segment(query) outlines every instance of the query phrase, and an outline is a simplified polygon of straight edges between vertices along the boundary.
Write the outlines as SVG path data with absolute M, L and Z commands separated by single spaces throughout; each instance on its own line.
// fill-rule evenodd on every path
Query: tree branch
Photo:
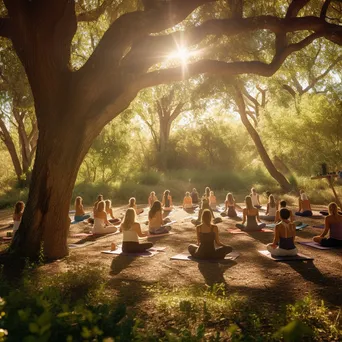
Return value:
M 299 12 L 310 0 L 293 0 L 290 5 L 286 14 L 286 18 L 295 17 L 297 16 Z
M 77 15 L 77 21 L 80 22 L 89 22 L 98 20 L 98 19 L 114 1 L 115 0 L 104 0 L 100 6 L 95 9 L 85 12 L 81 13 Z
M 241 74 L 245 74 L 249 73 L 267 77 L 272 76 L 280 67 L 286 58 L 292 53 L 300 50 L 309 45 L 314 40 L 322 36 L 322 33 L 313 33 L 298 43 L 289 45 L 282 50 L 276 53 L 271 63 L 267 64 L 259 61 L 235 62 L 230 63 L 213 60 L 203 60 L 187 65 L 186 71 L 182 66 L 150 72 L 139 77 L 133 84 L 138 89 L 154 86 L 163 83 L 167 83 L 179 81 L 200 74 L 217 74 L 229 76 L 233 76 Z
M 325 20 L 327 11 L 330 4 L 331 0 L 326 0 L 323 5 L 321 10 L 320 17 L 320 18 Z

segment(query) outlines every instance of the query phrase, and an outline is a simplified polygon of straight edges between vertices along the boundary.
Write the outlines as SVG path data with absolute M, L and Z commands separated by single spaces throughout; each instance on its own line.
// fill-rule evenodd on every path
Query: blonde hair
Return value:
M 104 210 L 105 208 L 105 203 L 102 199 L 102 201 L 100 201 L 97 203 L 96 210 L 98 212 L 102 212 L 106 210 Z
M 78 206 L 82 204 L 82 197 L 81 196 L 77 196 L 75 200 L 75 206 Z
M 156 195 L 154 191 L 153 190 L 150 194 L 150 196 L 155 196 Z
M 248 210 L 255 209 L 254 205 L 253 207 L 251 196 L 246 196 L 245 199 L 246 206 Z
M 214 191 L 210 191 L 210 196 L 213 196 L 214 195 Z
M 226 197 L 226 200 L 231 203 L 234 203 L 235 201 L 234 197 L 233 197 L 232 193 L 228 193 Z
M 209 209 L 204 209 L 206 210 L 203 210 L 201 218 L 201 222 L 207 225 L 208 226 L 212 225 L 211 224 L 211 221 L 212 217 L 211 213 Z
M 270 194 L 268 203 L 270 204 L 271 208 L 274 208 L 276 205 L 275 200 L 273 195 L 271 195 Z
M 328 211 L 330 215 L 332 215 L 337 216 L 338 214 L 338 207 L 336 203 L 334 202 L 330 202 L 332 203 L 329 203 L 328 207 Z
M 134 209 L 132 208 L 128 208 L 126 211 L 124 219 L 121 225 L 124 230 L 129 230 L 131 227 L 135 222 L 136 218 L 136 214 Z
M 128 202 L 129 207 L 132 207 L 130 208 L 134 207 L 135 203 L 136 205 L 136 201 L 135 197 L 131 197 L 129 200 L 129 204 Z
M 107 199 L 106 201 L 105 199 L 105 209 L 108 210 L 111 208 L 111 200 Z
M 190 197 L 190 192 L 187 191 L 185 194 L 186 197 Z

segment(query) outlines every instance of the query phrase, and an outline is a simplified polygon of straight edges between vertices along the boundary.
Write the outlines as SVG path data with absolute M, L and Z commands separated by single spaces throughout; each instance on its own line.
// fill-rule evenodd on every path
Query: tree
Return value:
M 72 191 L 80 165 L 92 142 L 106 124 L 122 112 L 142 89 L 164 83 L 171 83 L 203 73 L 231 76 L 250 73 L 268 77 L 275 73 L 289 55 L 306 47 L 318 38 L 323 37 L 338 45 L 342 45 L 342 28 L 334 18 L 340 14 L 328 0 L 319 9 L 320 3 L 311 4 L 309 0 L 293 0 L 285 11 L 287 0 L 258 5 L 253 1 L 246 1 L 242 6 L 233 6 L 229 9 L 225 1 L 203 0 L 137 1 L 133 11 L 123 8 L 127 2 L 105 1 L 105 4 L 121 4 L 118 14 L 109 16 L 115 20 L 108 23 L 108 27 L 85 63 L 76 70 L 71 67 L 70 60 L 72 43 L 80 20 L 95 20 L 100 15 L 105 15 L 105 9 L 77 13 L 74 0 L 3 0 L 7 10 L 1 8 L 0 35 L 10 40 L 25 69 L 33 95 L 39 132 L 39 136 L 28 201 L 18 233 L 12 243 L 12 250 L 31 257 L 37 256 L 43 241 L 45 255 L 49 258 L 59 258 L 68 254 L 67 237 L 69 223 L 68 212 Z M 186 47 L 206 47 L 207 36 L 217 36 L 217 44 L 221 42 L 220 36 L 230 37 L 247 35 L 260 30 L 264 32 L 265 49 L 273 51 L 271 59 L 252 60 L 244 55 L 238 61 L 210 59 L 210 49 L 197 55 L 185 66 L 165 65 L 165 56 L 177 48 L 176 42 L 186 42 Z M 184 21 L 185 30 L 180 32 L 176 26 Z M 259 41 L 255 48 L 263 47 L 263 42 Z M 320 15 L 313 15 L 313 9 L 320 11 Z
M 26 77 L 23 77 L 24 72 L 22 67 L 12 48 L 7 43 L 0 52 L 0 137 L 9 152 L 19 185 L 26 185 L 30 179 L 30 169 L 32 165 L 38 138 L 38 128 L 34 113 L 33 100 Z

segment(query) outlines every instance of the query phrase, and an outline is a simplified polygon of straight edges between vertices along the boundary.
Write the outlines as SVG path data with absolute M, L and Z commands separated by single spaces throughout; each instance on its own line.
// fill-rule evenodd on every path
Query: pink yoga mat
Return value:
M 97 237 L 108 236 L 113 235 L 120 234 L 120 231 L 119 230 L 113 233 L 96 234 L 90 233 L 80 233 L 72 234 L 69 236 L 73 238 L 84 237 L 92 236 Z
M 228 228 L 227 231 L 232 234 L 243 234 L 247 235 L 247 233 L 239 229 L 232 229 Z

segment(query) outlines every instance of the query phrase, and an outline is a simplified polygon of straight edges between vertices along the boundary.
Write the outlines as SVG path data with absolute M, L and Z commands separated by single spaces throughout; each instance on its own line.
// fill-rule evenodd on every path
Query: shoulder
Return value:
M 218 226 L 216 225 L 211 225 L 212 228 L 214 232 L 218 232 Z

